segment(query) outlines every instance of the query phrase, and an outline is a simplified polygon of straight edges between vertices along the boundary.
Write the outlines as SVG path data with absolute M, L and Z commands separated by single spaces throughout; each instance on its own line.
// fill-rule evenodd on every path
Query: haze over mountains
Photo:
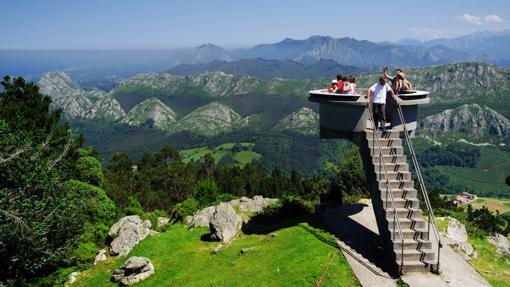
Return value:
M 53 50 L 0 50 L 0 73 L 4 74 L 24 76 L 37 81 L 45 72 L 52 70 L 63 70 L 79 83 L 86 86 L 98 86 L 96 82 L 101 81 L 100 87 L 107 90 L 113 88 L 121 79 L 143 72 L 151 72 L 170 69 L 179 74 L 195 74 L 215 68 L 222 70 L 228 73 L 243 72 L 265 79 L 273 77 L 296 78 L 316 77 L 325 73 L 325 71 L 351 73 L 351 72 L 377 70 L 384 66 L 417 67 L 477 60 L 481 60 L 510 67 L 510 30 L 498 32 L 480 32 L 452 39 L 442 39 L 424 42 L 405 38 L 397 43 L 378 43 L 346 37 L 337 39 L 326 36 L 312 36 L 306 39 L 298 40 L 288 38 L 276 43 L 262 44 L 250 48 L 230 50 L 211 44 L 205 44 L 195 48 L 166 50 L 74 50 L 65 51 Z

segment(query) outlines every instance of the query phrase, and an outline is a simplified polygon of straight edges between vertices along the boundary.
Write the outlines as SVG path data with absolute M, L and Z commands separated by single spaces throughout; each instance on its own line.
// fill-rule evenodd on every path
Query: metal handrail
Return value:
M 395 206 L 393 195 L 391 189 L 391 187 L 389 183 L 389 179 L 381 150 L 381 148 L 378 137 L 376 135 L 376 124 L 373 118 L 372 109 L 370 101 L 367 104 L 369 112 L 369 117 L 373 125 L 373 137 L 372 141 L 377 143 L 377 147 L 379 155 L 380 164 L 383 168 L 383 170 L 386 180 L 386 193 L 385 210 L 387 209 L 388 201 L 388 194 L 390 195 L 390 199 L 392 204 L 392 208 L 394 220 L 392 238 L 392 242 L 395 238 L 395 225 L 397 225 L 400 239 L 401 241 L 401 261 L 399 273 L 402 274 L 403 267 L 404 261 L 404 239 L 400 223 Z
M 421 171 L 414 148 L 410 140 L 409 135 L 406 124 L 402 109 L 399 103 L 397 101 L 397 109 L 399 114 L 400 120 L 403 126 L 405 138 L 408 146 L 418 179 L 420 186 L 421 192 L 425 201 L 429 216 L 428 227 L 427 240 L 430 240 L 430 230 L 431 222 L 433 228 L 436 239 L 438 243 L 438 251 L 437 266 L 437 270 L 439 270 L 440 256 L 440 250 L 442 247 L 441 239 L 435 223 L 434 214 L 430 201 L 427 190 L 426 189 Z

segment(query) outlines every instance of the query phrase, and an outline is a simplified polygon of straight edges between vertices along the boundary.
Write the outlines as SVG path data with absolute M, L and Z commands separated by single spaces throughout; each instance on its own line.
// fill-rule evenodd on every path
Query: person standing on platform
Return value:
M 385 113 L 386 97 L 388 93 L 391 93 L 392 97 L 395 98 L 395 95 L 392 89 L 386 82 L 385 77 L 381 77 L 378 82 L 371 86 L 368 90 L 367 95 L 369 104 L 372 104 L 372 108 L 374 123 L 374 129 L 378 129 L 386 132 L 386 115 Z

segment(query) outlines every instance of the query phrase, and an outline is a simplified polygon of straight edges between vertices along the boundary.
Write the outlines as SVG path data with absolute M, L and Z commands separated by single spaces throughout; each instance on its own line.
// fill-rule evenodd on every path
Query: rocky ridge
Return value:
M 162 130 L 169 131 L 174 125 L 177 121 L 177 115 L 172 109 L 156 98 L 152 98 L 142 102 L 131 109 L 124 120 L 127 124 L 134 126 L 144 126 L 150 128 L 156 128 Z
M 85 91 L 70 79 L 68 75 L 60 71 L 55 71 L 45 74 L 38 83 L 41 93 L 49 95 L 52 99 L 52 106 L 55 108 L 61 108 L 67 118 L 104 119 L 116 121 L 125 117 L 125 113 L 120 104 L 111 94 L 97 89 L 89 91 Z
M 179 120 L 173 130 L 176 131 L 189 130 L 194 133 L 211 136 L 232 131 L 243 127 L 248 124 L 248 119 L 244 119 L 237 113 L 229 107 L 217 102 L 212 102 L 193 111 Z
M 311 109 L 306 107 L 303 107 L 297 111 L 287 116 L 281 120 L 275 125 L 273 129 L 279 131 L 285 130 L 303 134 L 306 135 L 318 135 L 319 119 L 319 114 L 315 112 Z
M 466 104 L 454 109 L 449 109 L 437 114 L 425 118 L 421 123 L 420 135 L 425 136 L 430 135 L 440 137 L 447 137 L 451 139 L 469 138 L 470 142 L 477 142 L 488 141 L 493 142 L 510 141 L 510 121 L 506 118 L 492 109 L 485 106 L 481 106 L 477 104 Z

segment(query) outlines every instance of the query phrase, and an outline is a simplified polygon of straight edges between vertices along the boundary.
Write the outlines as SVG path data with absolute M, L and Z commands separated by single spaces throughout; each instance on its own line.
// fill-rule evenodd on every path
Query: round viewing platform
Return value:
M 327 89 L 321 90 L 313 90 L 309 92 L 309 101 L 314 102 L 319 104 L 321 138 L 352 138 L 353 133 L 363 132 L 368 128 L 372 129 L 372 125 L 369 121 L 368 110 L 368 100 L 367 95 L 368 89 L 358 88 L 354 94 L 345 94 L 329 93 Z M 387 97 L 386 111 L 388 127 L 396 131 L 403 131 L 404 129 L 395 104 L 401 105 L 406 127 L 412 138 L 417 127 L 417 122 L 418 106 L 422 104 L 426 104 L 430 103 L 429 92 L 416 90 L 405 94 L 400 94 L 396 95 L 396 103 L 391 97 Z

